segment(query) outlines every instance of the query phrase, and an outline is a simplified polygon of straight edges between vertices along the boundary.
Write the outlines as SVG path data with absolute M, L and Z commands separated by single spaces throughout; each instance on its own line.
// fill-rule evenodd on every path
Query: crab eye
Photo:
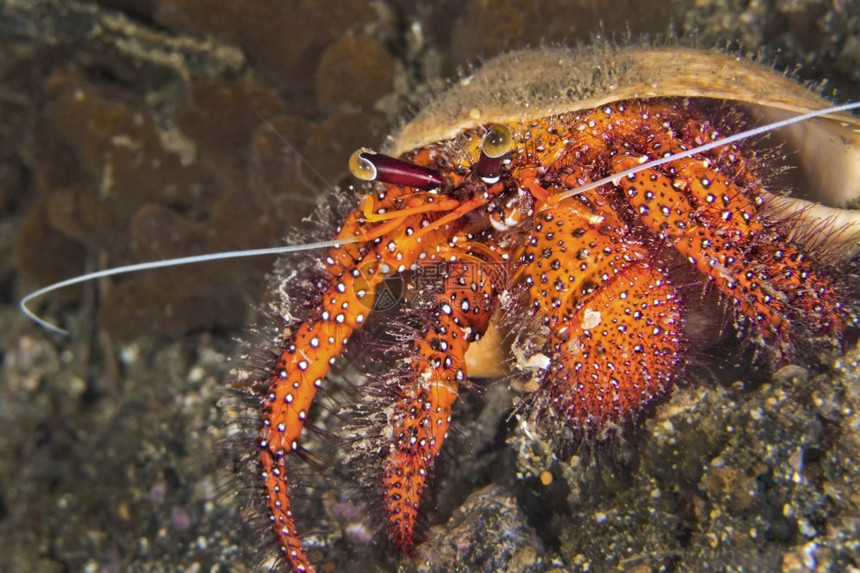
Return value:
M 488 130 L 481 143 L 481 156 L 475 167 L 475 171 L 482 181 L 488 184 L 493 184 L 499 181 L 500 169 L 506 155 L 511 149 L 513 141 L 510 129 L 505 124 L 494 124 Z
M 367 159 L 366 154 L 373 154 L 374 152 L 367 148 L 360 148 L 351 155 L 348 162 L 349 169 L 352 175 L 358 179 L 365 181 L 375 181 L 377 176 L 377 169 L 372 162 Z
M 422 189 L 430 189 L 440 187 L 443 181 L 441 175 L 438 171 L 382 154 L 376 152 L 367 148 L 360 148 L 353 153 L 349 160 L 349 169 L 353 176 L 364 181 L 374 181 L 391 184 Z
M 505 124 L 493 124 L 484 136 L 481 146 L 482 154 L 491 159 L 496 159 L 507 153 L 512 148 L 512 135 L 510 130 Z

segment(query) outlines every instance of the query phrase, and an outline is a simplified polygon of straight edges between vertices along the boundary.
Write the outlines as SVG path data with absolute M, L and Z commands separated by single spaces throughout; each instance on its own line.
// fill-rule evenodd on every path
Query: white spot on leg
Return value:
M 600 312 L 594 311 L 588 308 L 586 308 L 583 313 L 582 328 L 586 330 L 592 330 L 601 323 L 602 318 Z

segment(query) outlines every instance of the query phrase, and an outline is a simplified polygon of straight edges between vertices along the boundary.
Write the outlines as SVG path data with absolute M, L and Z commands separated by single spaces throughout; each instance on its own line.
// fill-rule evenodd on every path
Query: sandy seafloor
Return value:
M 317 198 L 331 192 L 321 180 L 342 182 L 346 156 L 360 144 L 378 148 L 392 126 L 461 66 L 506 49 L 549 42 L 589 42 L 592 38 L 665 37 L 670 28 L 683 42 L 753 53 L 795 74 L 843 100 L 860 99 L 860 3 L 853 1 L 671 1 L 657 7 L 635 2 L 424 2 L 316 2 L 179 0 L 72 2 L 0 0 L 0 210 L 0 261 L 3 375 L 0 379 L 0 571 L 242 571 L 270 567 L 273 552 L 258 516 L 244 508 L 257 486 L 237 451 L 254 447 L 237 420 L 254 416 L 232 402 L 226 389 L 255 305 L 261 300 L 270 259 L 132 276 L 49 297 L 37 307 L 72 332 L 67 338 L 51 334 L 20 316 L 14 302 L 39 284 L 106 266 L 229 248 L 268 246 L 296 233 Z M 371 571 L 726 570 L 843 571 L 860 567 L 860 350 L 781 370 L 776 376 L 734 370 L 726 381 L 705 380 L 681 385 L 630 437 L 597 456 L 552 461 L 544 444 L 505 422 L 514 394 L 501 384 L 466 399 L 454 422 L 458 427 L 436 482 L 423 543 L 412 559 L 400 559 L 362 527 L 362 511 L 334 471 L 301 479 L 324 484 L 306 496 L 300 527 L 309 534 L 308 549 L 321 571 Z M 545 471 L 553 477 L 547 486 L 537 476 Z M 308 448 L 325 448 L 312 435 Z

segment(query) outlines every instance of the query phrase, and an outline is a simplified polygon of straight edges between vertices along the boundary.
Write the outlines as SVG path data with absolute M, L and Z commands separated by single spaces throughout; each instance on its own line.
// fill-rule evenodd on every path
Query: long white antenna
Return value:
M 33 299 L 65 287 L 96 279 L 122 274 L 188 264 L 227 259 L 280 254 L 327 248 L 356 242 L 355 238 L 347 238 L 336 240 L 324 241 L 298 245 L 234 251 L 191 256 L 129 265 L 88 273 L 49 285 L 30 294 L 21 299 L 19 307 L 24 314 L 37 323 L 47 329 L 60 334 L 67 335 L 67 331 L 42 319 L 29 309 L 27 305 Z
M 707 144 L 645 163 L 638 166 L 612 175 L 556 195 L 555 198 L 559 201 L 617 181 L 624 177 L 677 160 L 685 158 L 748 138 L 757 136 L 774 130 L 817 117 L 860 108 L 860 102 L 855 102 L 811 112 L 776 122 L 768 124 L 727 137 L 715 140 Z
M 348 238 L 290 246 L 285 246 L 251 250 L 235 251 L 184 257 L 130 265 L 89 273 L 59 282 L 40 289 L 24 297 L 19 304 L 21 311 L 32 320 L 51 331 L 61 334 L 68 334 L 68 332 L 40 318 L 27 307 L 28 303 L 35 298 L 65 287 L 96 279 L 115 275 L 194 263 L 235 258 L 290 253 L 331 247 L 356 242 L 355 238 Z M 678 153 L 644 163 L 636 167 L 603 178 L 560 194 L 556 196 L 559 201 L 617 181 L 621 178 L 655 167 L 755 136 L 813 118 L 852 110 L 860 108 L 860 102 L 855 102 L 811 112 L 748 130 Z

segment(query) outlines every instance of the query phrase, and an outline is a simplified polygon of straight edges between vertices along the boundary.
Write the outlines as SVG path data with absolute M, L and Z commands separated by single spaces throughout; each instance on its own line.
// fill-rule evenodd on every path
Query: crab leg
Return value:
M 402 551 L 407 552 L 411 549 L 420 502 L 428 475 L 447 435 L 451 420 L 451 407 L 456 400 L 459 385 L 466 380 L 465 353 L 470 343 L 479 339 L 486 329 L 493 310 L 491 305 L 501 284 L 500 276 L 487 270 L 495 267 L 490 263 L 461 260 L 442 264 L 444 269 L 444 290 L 436 295 L 432 313 L 421 336 L 413 342 L 414 355 L 406 374 L 393 378 L 396 395 L 388 422 L 393 429 L 390 442 L 383 449 L 382 489 L 384 506 L 388 519 L 391 541 Z
M 398 217 L 377 225 L 369 224 L 360 208 L 347 217 L 337 238 L 356 237 L 358 242 L 332 248 L 324 259 L 329 282 L 327 290 L 317 301 L 317 312 L 286 334 L 270 378 L 259 441 L 263 478 L 271 524 L 285 557 L 296 572 L 312 571 L 293 518 L 289 494 L 286 457 L 297 449 L 311 403 L 329 371 L 331 362 L 341 354 L 347 341 L 354 331 L 362 326 L 373 307 L 377 287 L 390 273 L 410 268 L 422 251 L 422 240 L 437 244 L 447 244 L 448 235 L 455 232 L 451 225 L 440 222 L 438 211 L 444 211 L 446 206 L 439 207 L 431 202 L 426 208 L 415 211 L 401 210 Z M 390 187 L 377 198 L 380 212 L 398 212 L 400 196 L 406 195 L 409 202 L 418 203 L 425 199 L 408 189 Z M 444 392 L 441 387 L 432 397 L 443 408 Z
M 384 277 L 377 261 L 366 264 L 363 272 L 343 272 L 336 276 L 334 283 L 322 298 L 322 307 L 317 316 L 300 324 L 287 340 L 274 366 L 264 409 L 259 441 L 261 462 L 271 524 L 286 559 L 297 572 L 313 571 L 304 551 L 292 516 L 287 477 L 286 456 L 298 448 L 298 443 L 311 403 L 329 370 L 330 362 L 342 352 L 345 343 L 355 329 L 360 327 L 373 305 L 375 288 Z M 341 255 L 333 250 L 328 260 Z
M 780 230 L 766 226 L 760 213 L 759 202 L 744 193 L 724 176 L 710 169 L 700 161 L 682 160 L 674 169 L 673 178 L 654 170 L 647 170 L 621 180 L 619 184 L 642 222 L 660 237 L 668 241 L 735 303 L 740 313 L 749 318 L 761 334 L 772 343 L 768 348 L 774 361 L 778 363 L 792 356 L 795 347 L 791 341 L 798 327 L 808 328 L 811 336 L 838 338 L 846 328 L 842 302 L 829 279 L 814 270 L 811 260 L 780 238 Z M 613 162 L 616 169 L 625 169 L 637 164 L 631 156 L 617 156 Z
M 354 330 L 361 327 L 373 307 L 376 287 L 386 277 L 384 257 L 368 247 L 358 243 L 332 248 L 325 259 L 330 282 L 328 289 L 319 299 L 317 314 L 301 323 L 285 336 L 281 351 L 271 372 L 259 440 L 262 475 L 271 525 L 285 558 L 296 572 L 314 571 L 302 546 L 292 513 L 287 470 L 287 456 L 296 450 L 311 404 L 329 371 L 331 362 L 340 354 Z M 361 212 L 353 212 L 344 223 L 341 236 L 362 233 Z

